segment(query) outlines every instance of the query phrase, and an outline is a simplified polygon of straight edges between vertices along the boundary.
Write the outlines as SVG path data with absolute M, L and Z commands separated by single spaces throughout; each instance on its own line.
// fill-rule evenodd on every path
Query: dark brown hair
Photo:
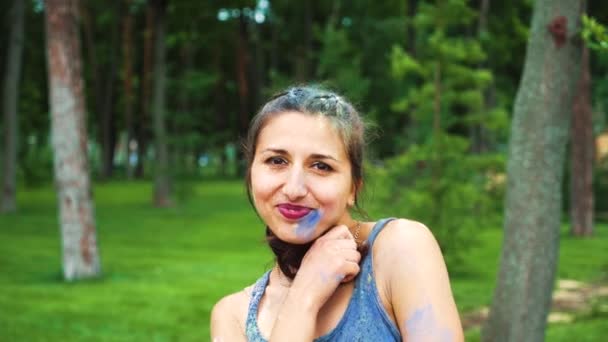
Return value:
M 306 86 L 302 87 L 293 87 L 272 97 L 261 109 L 251 121 L 244 146 L 247 168 L 245 182 L 249 200 L 253 207 L 251 192 L 251 168 L 256 151 L 259 134 L 271 118 L 286 112 L 296 112 L 316 116 L 322 116 L 328 119 L 337 131 L 346 148 L 346 152 L 351 166 L 351 173 L 353 184 L 357 187 L 355 195 L 355 208 L 360 214 L 365 215 L 360 207 L 358 197 L 359 188 L 362 183 L 363 175 L 364 140 L 365 126 L 360 116 L 352 104 L 336 93 L 314 86 Z M 302 244 L 293 244 L 282 241 L 266 226 L 266 239 L 277 259 L 278 264 L 284 274 L 290 278 L 294 278 L 304 256 L 313 242 Z

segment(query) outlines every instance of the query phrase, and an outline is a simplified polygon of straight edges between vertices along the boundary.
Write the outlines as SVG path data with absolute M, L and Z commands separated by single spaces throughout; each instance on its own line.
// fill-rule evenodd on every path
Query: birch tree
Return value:
M 85 104 L 79 35 L 77 22 L 78 0 L 47 0 L 45 4 L 46 36 L 52 143 L 54 154 L 54 174 L 59 207 L 59 218 L 61 230 L 63 268 L 64 278 L 69 281 L 99 276 L 101 272 L 100 261 L 97 244 L 93 204 L 87 156 L 87 133 L 85 121 Z

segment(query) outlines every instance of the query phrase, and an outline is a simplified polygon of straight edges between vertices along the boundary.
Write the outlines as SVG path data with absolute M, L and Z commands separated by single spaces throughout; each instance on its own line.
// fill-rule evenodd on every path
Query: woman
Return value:
M 440 250 L 430 231 L 422 224 L 404 219 L 385 219 L 374 222 L 357 221 L 351 215 L 351 211 L 358 209 L 358 195 L 363 183 L 364 124 L 353 106 L 336 94 L 313 87 L 297 87 L 277 95 L 265 105 L 252 121 L 245 148 L 248 163 L 247 188 L 250 199 L 260 217 L 266 225 L 267 240 L 276 257 L 276 267 L 266 273 L 252 286 L 223 298 L 213 308 L 211 322 L 212 340 L 221 341 L 462 341 L 463 337 L 458 314 L 452 295 L 447 272 Z

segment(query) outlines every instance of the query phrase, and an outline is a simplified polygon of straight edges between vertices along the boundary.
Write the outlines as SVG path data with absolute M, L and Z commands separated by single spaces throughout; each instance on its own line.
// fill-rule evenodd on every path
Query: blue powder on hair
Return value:
M 314 229 L 320 220 L 321 219 L 321 215 L 320 211 L 315 209 L 302 218 L 298 223 L 296 229 L 296 235 L 306 237 L 311 236 L 314 231 Z

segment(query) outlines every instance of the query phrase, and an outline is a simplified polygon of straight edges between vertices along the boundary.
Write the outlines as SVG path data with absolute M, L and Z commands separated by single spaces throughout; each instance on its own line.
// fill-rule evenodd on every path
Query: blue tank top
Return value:
M 326 334 L 314 340 L 315 341 L 401 341 L 401 336 L 399 330 L 391 320 L 381 302 L 374 277 L 372 266 L 372 246 L 378 234 L 392 218 L 380 220 L 375 224 L 367 240 L 369 250 L 362 262 L 360 273 L 356 276 L 354 289 L 346 310 L 336 327 Z M 258 306 L 269 280 L 270 271 L 267 271 L 254 285 L 248 311 L 246 323 L 246 335 L 249 342 L 264 342 L 268 341 L 260 334 L 257 321 Z

